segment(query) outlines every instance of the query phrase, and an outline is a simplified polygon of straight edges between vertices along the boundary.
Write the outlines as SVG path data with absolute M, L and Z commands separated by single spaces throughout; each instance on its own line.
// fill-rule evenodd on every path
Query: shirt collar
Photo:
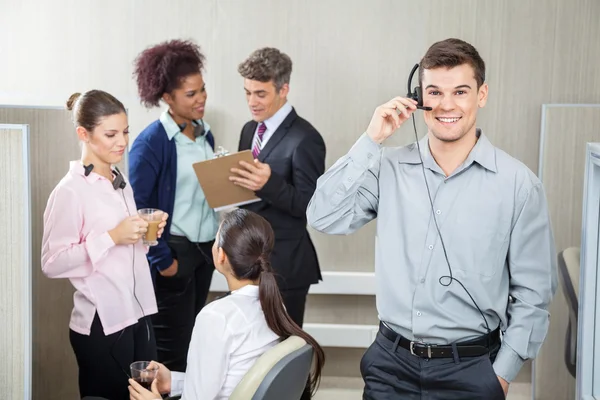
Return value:
M 497 172 L 495 148 L 481 130 L 477 129 L 476 133 L 479 138 L 463 164 L 464 169 L 472 163 L 476 162 L 491 172 Z M 423 161 L 425 167 L 434 170 L 440 170 L 432 155 L 428 143 L 429 138 L 427 134 L 426 136 L 419 140 L 419 146 L 415 142 L 407 146 L 400 151 L 398 159 L 399 163 L 416 164 L 421 164 L 418 151 L 418 146 L 420 148 Z
M 497 172 L 496 157 L 495 147 L 491 143 L 488 138 L 484 135 L 480 129 L 477 129 L 478 140 L 476 144 L 465 161 L 465 165 L 468 165 L 472 162 L 476 162 L 488 170 L 492 172 Z
M 259 296 L 259 286 L 257 285 L 248 284 L 238 289 L 231 292 L 232 295 L 241 295 L 258 298 Z
M 95 182 L 99 180 L 107 180 L 106 178 L 97 173 L 93 171 L 87 176 L 85 174 L 85 170 L 83 164 L 79 159 L 74 161 L 70 161 L 69 169 L 72 173 L 83 176 L 86 180 L 86 181 L 91 183 Z
M 286 103 L 270 118 L 263 121 L 270 132 L 274 132 L 281 124 L 289 114 L 293 110 L 291 105 L 287 100 Z
M 182 133 L 179 127 L 170 114 L 168 109 L 162 112 L 159 119 L 163 126 L 167 134 L 169 140 L 172 140 L 178 133 Z M 196 126 L 200 124 L 204 124 L 205 132 L 207 132 L 210 130 L 210 126 L 202 120 L 196 120 L 192 122 Z

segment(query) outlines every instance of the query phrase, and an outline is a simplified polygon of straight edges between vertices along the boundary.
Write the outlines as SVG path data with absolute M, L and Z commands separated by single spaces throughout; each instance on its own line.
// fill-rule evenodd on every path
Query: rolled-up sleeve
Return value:
M 79 278 L 88 276 L 94 272 L 101 261 L 115 244 L 107 231 L 96 234 L 91 234 L 82 239 L 81 229 L 84 217 L 81 205 L 78 196 L 65 186 L 59 186 L 50 195 L 44 215 L 41 262 L 44 274 L 51 278 Z
M 547 203 L 542 184 L 538 183 L 525 192 L 523 205 L 512 230 L 508 258 L 510 277 L 509 293 L 512 299 L 507 309 L 509 322 L 503 337 L 503 342 L 494 363 L 494 369 L 497 375 L 510 382 L 514 379 L 525 361 L 536 357 L 548 331 L 549 321 L 549 305 L 556 291 L 557 283 L 557 256 Z
M 347 154 L 341 158 L 322 176 L 318 179 L 316 189 L 308 205 L 307 214 L 308 225 L 319 231 L 330 234 L 349 234 L 354 232 L 377 216 L 379 197 L 378 179 L 380 162 L 382 152 L 381 146 L 372 141 L 368 135 L 363 134 Z

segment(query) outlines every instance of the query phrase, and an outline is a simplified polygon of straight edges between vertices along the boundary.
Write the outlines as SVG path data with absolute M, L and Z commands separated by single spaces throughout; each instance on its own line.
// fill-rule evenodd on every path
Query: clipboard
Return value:
M 245 161 L 252 164 L 254 160 L 251 150 L 246 150 L 240 152 L 216 157 L 212 159 L 194 163 L 193 167 L 205 196 L 210 207 L 217 211 L 257 202 L 261 200 L 257 197 L 253 191 L 234 184 L 228 179 L 232 174 L 229 170 L 234 167 L 239 167 L 239 161 Z

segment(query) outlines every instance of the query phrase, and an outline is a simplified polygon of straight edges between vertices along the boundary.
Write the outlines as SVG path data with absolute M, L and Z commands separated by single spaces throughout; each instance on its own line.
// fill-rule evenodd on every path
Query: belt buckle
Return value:
M 415 356 L 421 357 L 420 355 L 415 353 L 414 350 L 414 345 L 415 343 L 423 345 L 427 348 L 427 358 L 430 359 L 432 358 L 432 346 L 428 344 L 411 341 L 410 344 L 410 353 Z

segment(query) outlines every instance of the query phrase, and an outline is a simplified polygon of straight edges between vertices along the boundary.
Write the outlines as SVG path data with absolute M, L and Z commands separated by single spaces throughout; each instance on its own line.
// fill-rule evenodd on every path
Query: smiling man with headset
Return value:
M 377 306 L 381 324 L 375 342 L 364 355 L 360 366 L 365 384 L 364 399 L 415 398 L 440 399 L 503 399 L 524 362 L 536 356 L 547 332 L 549 321 L 548 307 L 557 285 L 555 245 L 544 190 L 540 181 L 525 165 L 494 146 L 476 125 L 477 110 L 486 105 L 488 89 L 485 79 L 485 64 L 473 46 L 457 38 L 434 43 L 409 77 L 409 96 L 395 98 L 377 108 L 366 131 L 345 156 L 338 160 L 319 180 L 307 212 L 308 222 L 314 229 L 331 234 L 350 234 L 380 215 L 377 226 L 376 255 Z M 411 116 L 417 142 L 403 147 L 383 147 L 382 143 Z M 428 134 L 419 141 L 413 112 L 423 109 Z M 420 86 L 411 91 L 411 78 L 418 68 Z

